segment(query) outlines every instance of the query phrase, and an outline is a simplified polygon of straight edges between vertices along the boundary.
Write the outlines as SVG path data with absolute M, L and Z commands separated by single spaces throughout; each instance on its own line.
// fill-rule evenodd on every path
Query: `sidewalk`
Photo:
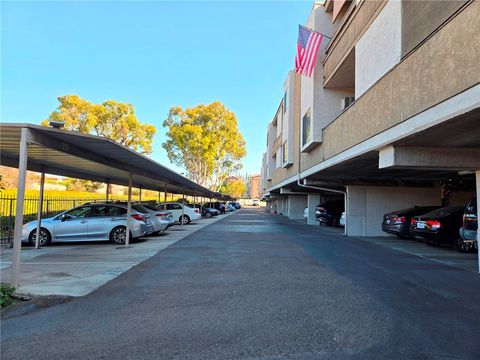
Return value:
M 82 296 L 89 293 L 133 267 L 168 247 L 174 243 L 207 226 L 230 215 L 226 214 L 209 219 L 204 218 L 184 226 L 176 225 L 160 235 L 142 238 L 131 243 L 129 248 L 125 248 L 106 242 L 55 243 L 49 246 L 36 250 L 31 247 L 22 247 L 21 256 L 21 273 L 20 286 L 17 292 L 35 295 L 49 295 Z M 6 247 L 2 247 L 0 257 L 1 282 L 9 282 L 11 275 L 11 264 L 13 249 Z

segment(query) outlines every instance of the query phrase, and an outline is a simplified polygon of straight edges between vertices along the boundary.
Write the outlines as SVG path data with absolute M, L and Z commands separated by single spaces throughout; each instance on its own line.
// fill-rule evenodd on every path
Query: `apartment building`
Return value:
M 344 200 L 347 234 L 365 236 L 383 235 L 380 224 L 384 213 L 417 205 L 463 205 L 480 187 L 480 27 L 480 1 L 329 0 L 315 2 L 305 26 L 326 35 L 319 52 L 312 78 L 288 72 L 278 110 L 267 128 L 267 145 L 262 164 L 262 190 L 271 210 L 294 219 L 301 218 L 305 208 L 309 209 L 308 222 L 315 225 L 314 208 L 318 203 L 329 200 Z

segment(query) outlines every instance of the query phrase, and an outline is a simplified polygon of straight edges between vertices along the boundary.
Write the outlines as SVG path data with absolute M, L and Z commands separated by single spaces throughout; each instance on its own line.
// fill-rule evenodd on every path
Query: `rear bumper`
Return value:
M 397 235 L 401 235 L 410 236 L 410 231 L 409 226 L 405 226 L 404 224 L 388 224 L 382 223 L 382 231 L 390 234 Z
M 465 241 L 463 242 L 471 242 L 474 244 L 474 248 L 477 249 L 478 249 L 477 235 L 477 231 L 464 229 L 464 227 L 462 227 L 459 229 L 459 233 L 460 237 Z

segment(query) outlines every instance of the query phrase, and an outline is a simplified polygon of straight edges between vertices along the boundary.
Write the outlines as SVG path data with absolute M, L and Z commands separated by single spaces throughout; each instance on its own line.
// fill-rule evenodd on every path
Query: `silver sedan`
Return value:
M 90 241 L 110 241 L 116 244 L 124 244 L 126 240 L 126 219 L 127 210 L 126 206 L 106 203 L 97 203 L 93 204 L 86 204 L 61 213 L 49 218 L 42 219 L 40 235 L 40 245 L 43 246 L 53 242 Z M 130 221 L 129 225 L 130 227 L 131 238 L 137 238 L 155 232 L 154 227 L 150 219 L 150 215 L 132 209 Z M 33 221 L 24 225 L 22 229 L 22 242 L 26 242 L 34 245 L 36 242 L 36 235 L 37 221 Z

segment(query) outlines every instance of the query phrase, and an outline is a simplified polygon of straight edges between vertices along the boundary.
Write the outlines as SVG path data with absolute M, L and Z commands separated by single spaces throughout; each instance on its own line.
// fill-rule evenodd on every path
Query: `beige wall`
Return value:
M 404 56 L 420 43 L 462 6 L 468 1 L 464 0 L 422 0 L 424 1 L 401 0 L 402 26 L 402 39 L 401 43 L 402 51 L 402 57 Z
M 302 171 L 335 155 L 465 90 L 480 82 L 480 74 L 478 62 L 480 55 L 480 2 L 476 1 L 467 7 L 416 50 L 382 78 L 349 108 L 324 130 L 324 143 L 302 158 Z

